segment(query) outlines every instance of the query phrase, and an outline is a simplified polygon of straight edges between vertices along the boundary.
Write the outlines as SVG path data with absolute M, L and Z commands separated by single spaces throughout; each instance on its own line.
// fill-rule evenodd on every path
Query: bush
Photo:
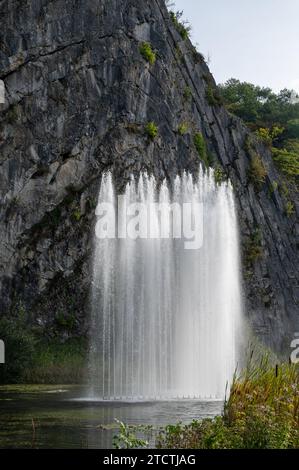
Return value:
M 259 128 L 256 132 L 257 137 L 258 137 L 269 146 L 271 147 L 273 143 L 285 130 L 283 127 L 274 126 L 270 129 L 271 128 Z
M 73 219 L 77 222 L 79 222 L 81 219 L 82 215 L 80 209 L 81 208 L 78 208 L 74 210 L 72 214 Z
M 290 139 L 299 139 L 299 119 L 294 119 L 287 122 L 287 137 Z
M 144 59 L 152 65 L 155 63 L 156 59 L 156 55 L 152 48 L 150 44 L 146 42 L 143 42 L 140 47 L 140 52 Z
M 222 98 L 217 88 L 212 85 L 213 84 L 208 84 L 208 86 L 206 92 L 206 98 L 210 106 L 220 106 L 224 103 L 223 102 Z
M 259 229 L 255 229 L 246 240 L 244 244 L 244 263 L 247 268 L 252 268 L 256 262 L 257 261 L 263 256 L 262 242 L 262 238 L 261 233 Z
M 33 366 L 36 341 L 34 336 L 26 323 L 23 311 L 20 311 L 17 318 L 10 318 L 4 317 L 0 319 L 0 338 L 5 342 L 5 364 L 1 365 L 0 370 L 0 383 L 17 383 L 25 379 L 24 378 L 25 370 Z
M 75 383 L 82 383 L 84 376 L 86 361 L 87 344 L 85 338 L 76 339 L 72 339 L 62 342 L 57 338 L 52 338 L 48 340 L 42 336 L 42 331 L 33 328 L 27 323 L 24 311 L 21 308 L 15 317 L 4 317 L 0 319 L 0 338 L 5 342 L 5 364 L 1 364 L 0 369 L 0 383 L 4 384 L 13 383 L 45 383 L 52 384 Z M 55 318 L 56 328 L 62 332 L 73 329 L 74 315 L 63 316 L 62 313 L 57 313 Z
M 203 136 L 201 132 L 197 132 L 194 136 L 193 142 L 194 140 L 194 145 L 201 160 L 205 163 L 206 167 L 208 167 L 209 166 L 208 161 L 207 150 L 205 141 Z
M 176 12 L 170 11 L 170 16 L 175 27 L 178 32 L 183 40 L 187 40 L 191 31 L 191 26 L 186 22 L 181 21 L 181 20 L 183 13 L 182 11 L 178 11 Z
M 274 161 L 281 172 L 285 174 L 286 176 L 291 178 L 299 176 L 299 152 L 290 151 L 286 149 L 279 149 L 273 148 L 273 157 Z
M 145 127 L 145 132 L 148 137 L 150 140 L 154 140 L 158 134 L 158 126 L 153 122 L 149 122 Z
M 150 443 L 146 440 L 142 439 L 137 436 L 137 433 L 151 434 L 152 430 L 151 426 L 141 426 L 127 425 L 120 421 L 116 419 L 115 420 L 119 427 L 119 433 L 113 436 L 113 448 L 118 449 L 126 449 L 147 448 Z
M 202 421 L 194 421 L 186 426 L 181 424 L 168 426 L 158 435 L 157 444 L 158 448 L 185 449 L 231 449 L 235 448 L 258 449 L 266 449 L 275 448 L 280 449 L 299 448 L 299 379 L 298 366 L 285 364 L 274 368 L 269 365 L 267 358 L 263 358 L 258 366 L 249 365 L 243 374 L 238 379 L 234 379 L 231 389 L 229 399 L 225 405 L 223 415 L 212 419 L 206 419 Z
M 225 173 L 222 168 L 219 165 L 215 168 L 214 173 L 214 178 L 217 184 L 221 184 L 225 179 L 226 176 Z
M 86 365 L 87 344 L 84 338 L 74 338 L 62 343 L 62 342 L 56 339 L 49 341 L 45 339 L 40 340 L 36 345 L 34 360 L 30 368 L 24 369 L 23 380 L 28 383 L 49 384 L 69 384 L 82 383 L 84 377 Z
M 265 182 L 267 174 L 267 172 L 262 161 L 261 157 L 257 154 L 253 155 L 248 173 L 249 178 L 250 182 L 254 184 L 254 186 L 258 189 L 262 188 L 261 187 Z
M 294 204 L 290 201 L 289 200 L 286 204 L 286 209 L 285 207 L 287 217 L 291 217 L 295 212 Z

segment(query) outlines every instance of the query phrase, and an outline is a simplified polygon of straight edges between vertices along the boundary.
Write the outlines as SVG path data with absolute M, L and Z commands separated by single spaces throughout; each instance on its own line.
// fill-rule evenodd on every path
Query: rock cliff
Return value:
M 176 172 L 184 169 L 196 172 L 201 158 L 194 143 L 194 135 L 202 134 L 207 145 L 209 164 L 232 179 L 237 199 L 243 251 L 244 284 L 246 295 L 246 313 L 255 331 L 264 342 L 278 351 L 287 351 L 294 332 L 298 330 L 298 258 L 296 240 L 296 215 L 286 217 L 284 200 L 274 185 L 277 175 L 269 150 L 253 138 L 240 120 L 228 113 L 221 103 L 213 78 L 203 57 L 179 31 L 161 0 L 0 0 L 0 77 L 5 83 L 6 99 L 0 107 L 0 313 L 15 315 L 19 308 L 25 309 L 31 322 L 44 328 L 45 334 L 52 335 L 55 322 L 62 316 L 71 320 L 71 332 L 63 331 L 64 335 L 85 333 L 88 322 L 91 253 L 94 212 L 101 173 L 107 169 L 112 169 L 121 188 L 130 173 L 146 170 L 161 178 L 171 179 Z M 259 186 L 249 177 L 253 159 L 259 155 L 267 173 L 266 182 Z M 145 42 L 149 44 L 157 59 L 151 65 L 141 53 L 139 48 Z M 148 122 L 156 123 L 159 135 L 151 141 L 143 131 Z

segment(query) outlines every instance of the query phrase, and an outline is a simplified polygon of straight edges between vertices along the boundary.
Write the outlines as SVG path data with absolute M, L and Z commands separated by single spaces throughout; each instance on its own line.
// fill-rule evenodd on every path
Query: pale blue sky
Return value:
M 192 26 L 192 41 L 198 44 L 198 48 L 205 56 L 210 58 L 210 68 L 217 82 L 222 82 L 232 77 L 264 86 L 268 86 L 278 91 L 286 87 L 293 88 L 299 93 L 299 0 L 175 0 L 176 9 L 184 10 L 184 17 L 188 19 Z

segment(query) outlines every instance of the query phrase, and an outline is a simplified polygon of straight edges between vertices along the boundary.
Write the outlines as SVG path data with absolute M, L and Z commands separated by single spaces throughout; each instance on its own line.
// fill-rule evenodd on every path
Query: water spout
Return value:
M 231 380 L 238 361 L 238 341 L 240 336 L 242 313 L 238 231 L 233 191 L 229 182 L 216 186 L 212 172 L 206 175 L 201 171 L 196 183 L 188 173 L 176 178 L 171 189 L 165 182 L 157 188 L 155 179 L 144 174 L 136 182 L 133 178 L 128 184 L 120 204 L 116 194 L 111 173 L 103 176 L 98 203 L 108 203 L 113 207 L 116 220 L 115 227 L 116 238 L 95 238 L 89 368 L 91 394 L 100 399 L 163 399 L 171 399 L 177 397 L 224 398 L 226 383 Z M 139 203 L 147 215 L 144 226 L 133 216 Z M 186 236 L 191 230 L 200 246 L 187 250 Z M 138 237 L 127 236 L 134 228 Z M 192 223 L 186 228 L 188 213 Z M 129 207 L 133 210 L 129 215 L 124 209 Z M 97 215 L 99 221 L 103 215 L 103 211 Z

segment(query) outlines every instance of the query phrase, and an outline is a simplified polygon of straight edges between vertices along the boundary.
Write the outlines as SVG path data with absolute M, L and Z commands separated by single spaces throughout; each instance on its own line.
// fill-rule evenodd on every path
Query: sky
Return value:
M 184 10 L 184 18 L 189 20 L 192 27 L 191 37 L 193 42 L 208 61 L 211 70 L 217 82 L 222 83 L 231 77 L 259 85 L 269 87 L 277 92 L 285 88 L 295 89 L 299 93 L 299 0 L 175 0 L 175 10 Z

